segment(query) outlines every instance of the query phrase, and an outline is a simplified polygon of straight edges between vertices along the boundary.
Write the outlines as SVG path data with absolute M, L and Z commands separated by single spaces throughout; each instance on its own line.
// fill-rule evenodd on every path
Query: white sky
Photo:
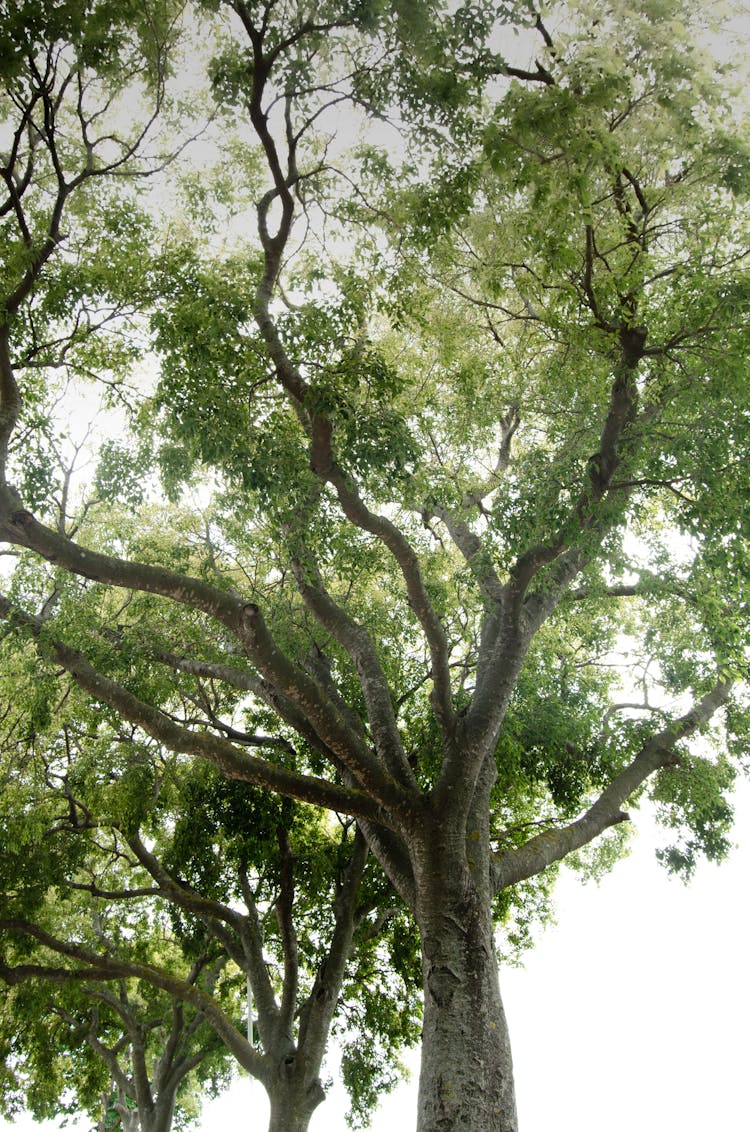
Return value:
M 750 965 L 750 783 L 741 782 L 737 794 L 736 850 L 724 865 L 702 864 L 688 887 L 669 877 L 653 858 L 659 834 L 646 815 L 635 815 L 640 828 L 631 855 L 598 885 L 582 885 L 573 874 L 564 873 L 557 889 L 557 926 L 549 927 L 522 967 L 500 974 L 514 1051 L 521 1132 L 550 1132 L 572 1128 L 581 1132 L 747 1132 L 750 1128 L 747 1076 L 750 1059 Z M 245 1078 L 204 1110 L 200 1132 L 267 1132 L 267 1107 L 262 1087 Z M 415 1127 L 415 1081 L 384 1100 L 372 1124 L 372 1132 L 394 1132 Z M 345 1132 L 345 1100 L 334 1091 L 311 1121 L 311 1132 Z M 61 1123 L 37 1124 L 21 1118 L 13 1125 L 0 1121 L 0 1132 L 57 1132 Z

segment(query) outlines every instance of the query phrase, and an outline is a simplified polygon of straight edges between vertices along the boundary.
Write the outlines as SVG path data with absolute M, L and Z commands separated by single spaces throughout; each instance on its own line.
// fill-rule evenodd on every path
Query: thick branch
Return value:
M 291 797 L 343 813 L 364 817 L 381 824 L 389 824 L 384 811 L 373 798 L 362 792 L 346 788 L 312 776 L 300 774 L 251 755 L 223 739 L 205 732 L 195 733 L 176 723 L 161 711 L 138 699 L 119 684 L 96 671 L 82 654 L 45 634 L 44 641 L 58 662 L 84 691 L 115 709 L 119 714 L 176 753 L 189 754 L 211 761 L 228 777 L 252 783 Z M 26 627 L 36 636 L 42 636 L 43 624 L 15 609 L 4 597 L 0 596 L 0 616 Z
M 416 888 L 413 869 L 408 852 L 403 841 L 390 830 L 382 826 L 377 826 L 362 819 L 358 819 L 358 824 L 364 833 L 367 843 L 392 885 L 407 907 L 414 911 L 416 904 Z
M 281 383 L 296 405 L 301 409 L 307 398 L 309 387 L 287 354 L 269 310 L 269 306 L 280 269 L 282 254 L 290 235 L 294 214 L 294 202 L 291 190 L 299 178 L 296 166 L 296 142 L 287 134 L 287 170 L 283 170 L 277 146 L 269 130 L 267 113 L 263 110 L 262 101 L 273 63 L 279 52 L 264 55 L 263 30 L 256 27 L 246 4 L 238 0 L 234 6 L 252 43 L 254 59 L 253 87 L 249 105 L 251 121 L 264 150 L 275 188 L 263 198 L 259 206 L 259 228 L 264 254 L 264 271 L 256 293 L 254 314 Z M 402 534 L 393 524 L 369 512 L 332 460 L 330 422 L 314 413 L 311 419 L 313 444 L 312 463 L 322 480 L 333 484 L 348 518 L 358 526 L 382 539 L 395 556 L 405 578 L 411 603 L 425 631 L 432 656 L 435 710 L 441 722 L 447 729 L 452 721 L 451 692 L 444 632 L 433 609 L 422 580 L 417 557 Z M 271 237 L 266 224 L 271 202 L 277 198 L 281 201 L 282 213 L 276 233 Z M 322 30 L 308 22 L 286 41 L 286 49 L 305 35 Z
M 9 442 L 21 409 L 21 399 L 19 390 L 16 382 L 10 355 L 9 340 L 9 329 L 7 325 L 0 325 L 0 485 L 4 485 Z
M 465 734 L 468 745 L 476 753 L 471 764 L 464 760 L 464 778 L 473 781 L 476 762 L 485 756 L 488 744 L 493 744 L 526 650 L 533 633 L 550 613 L 585 562 L 585 552 L 573 544 L 578 533 L 588 531 L 599 540 L 614 521 L 611 516 L 603 517 L 599 505 L 609 492 L 615 472 L 620 465 L 625 438 L 636 417 L 637 405 L 636 370 L 644 349 L 645 331 L 635 328 L 620 331 L 620 363 L 614 374 L 608 408 L 601 430 L 599 451 L 589 459 L 584 486 L 565 523 L 547 541 L 529 549 L 521 555 L 512 569 L 501 617 L 490 611 L 486 614 L 477 669 L 477 688 L 472 706 L 466 720 Z M 528 589 L 539 572 L 553 564 L 543 587 L 528 596 Z M 459 768 L 455 766 L 448 778 L 451 789 L 459 780 Z
M 677 762 L 676 745 L 707 722 L 728 700 L 732 684 L 720 677 L 714 687 L 683 716 L 648 740 L 635 758 L 605 789 L 597 800 L 582 817 L 564 828 L 548 830 L 533 838 L 521 847 L 498 854 L 493 864 L 493 880 L 495 893 L 541 872 L 547 867 L 586 845 L 612 826 L 630 818 L 620 808 L 653 772 Z
M 82 548 L 59 533 L 37 522 L 28 511 L 17 509 L 17 499 L 12 491 L 0 489 L 0 537 L 33 550 L 48 560 L 78 575 L 117 586 L 161 595 L 211 615 L 231 629 L 242 642 L 250 656 L 269 680 L 305 717 L 331 752 L 372 795 L 383 803 L 398 805 L 401 800 L 393 782 L 384 773 L 370 752 L 342 721 L 338 713 L 316 684 L 281 652 L 268 632 L 258 606 L 245 604 L 239 599 L 200 580 L 161 568 L 112 557 Z
M 178 671 L 223 682 L 235 688 L 250 692 L 266 704 L 316 750 L 336 765 L 331 751 L 322 741 L 310 723 L 291 701 L 270 684 L 255 674 L 220 663 L 201 661 L 171 653 L 159 652 L 153 654 L 154 658 Z M 360 729 L 360 736 L 364 739 L 364 732 Z M 330 698 L 332 692 L 327 689 Z M 339 704 L 339 711 L 344 706 Z
M 433 516 L 441 521 L 447 530 L 453 542 L 472 571 L 485 597 L 494 602 L 502 601 L 504 593 L 503 586 L 484 548 L 480 537 L 474 533 L 466 522 L 440 505 L 433 505 L 422 513 L 425 522 Z
M 539 570 L 560 556 L 570 543 L 571 531 L 581 531 L 591 526 L 596 512 L 596 507 L 606 495 L 620 462 L 622 442 L 627 426 L 634 421 L 637 407 L 637 391 L 635 381 L 635 372 L 644 348 L 645 333 L 639 330 L 627 330 L 620 333 L 622 360 L 614 375 L 608 408 L 600 436 L 599 449 L 588 461 L 585 486 L 573 507 L 567 521 L 547 542 L 531 548 L 521 555 L 511 571 L 512 588 L 516 602 L 520 601 Z
M 301 1011 L 299 1047 L 311 1064 L 319 1065 L 324 1055 L 331 1023 L 338 1002 L 347 962 L 351 953 L 358 895 L 368 853 L 366 840 L 358 828 L 355 835 L 352 853 L 334 904 L 335 926 L 326 957 L 319 967 L 309 996 Z
M 514 77 L 526 82 L 541 82 L 546 85 L 550 86 L 555 85 L 555 80 L 551 73 L 540 64 L 538 60 L 535 60 L 537 68 L 535 72 L 509 65 L 504 66 L 501 73 L 509 77 Z
M 397 726 L 390 689 L 369 632 L 359 624 L 330 596 L 312 559 L 308 557 L 303 562 L 296 558 L 292 564 L 297 586 L 308 607 L 322 625 L 345 649 L 354 663 L 364 695 L 373 743 L 389 772 L 406 790 L 417 791 L 417 785 L 405 754 Z
M 347 769 L 370 797 L 395 814 L 408 816 L 413 807 L 413 799 L 385 770 L 377 759 L 339 718 L 329 708 L 319 685 L 310 678 L 303 678 L 278 648 L 269 634 L 259 607 L 249 602 L 244 608 L 244 625 L 243 638 L 261 672 L 311 720 L 325 719 L 327 727 L 317 726 L 317 731 L 329 747 L 335 759 Z
M 172 1018 L 163 1047 L 152 1073 L 152 1085 L 158 1091 L 170 1087 L 170 1082 L 173 1078 L 173 1070 L 176 1064 L 178 1051 L 185 1036 L 184 1005 L 181 1001 L 172 999 Z M 194 964 L 187 981 L 194 982 L 197 975 L 196 965 Z
M 48 561 L 76 575 L 107 584 L 163 596 L 214 617 L 238 635 L 243 606 L 241 600 L 203 581 L 162 568 L 105 555 L 82 547 L 58 532 L 38 522 L 31 513 L 19 507 L 19 501 L 13 492 L 6 489 L 0 495 L 0 538 L 12 544 L 30 549 Z
M 328 430 L 324 430 L 323 440 L 314 456 L 314 471 L 334 487 L 345 515 L 354 525 L 378 538 L 388 549 L 396 560 L 406 585 L 409 602 L 423 630 L 430 653 L 433 676 L 433 688 L 431 699 L 436 718 L 445 736 L 451 736 L 455 720 L 453 708 L 449 664 L 449 649 L 444 629 L 435 611 L 425 585 L 417 554 L 399 528 L 389 520 L 369 510 L 351 482 L 334 460 Z
M 294 859 L 286 830 L 280 826 L 277 833 L 281 858 L 280 885 L 275 908 L 283 952 L 284 970 L 280 1022 L 281 1028 L 291 1036 L 293 1023 L 296 1011 L 299 976 L 299 949 L 293 914 L 295 889 L 294 876 Z

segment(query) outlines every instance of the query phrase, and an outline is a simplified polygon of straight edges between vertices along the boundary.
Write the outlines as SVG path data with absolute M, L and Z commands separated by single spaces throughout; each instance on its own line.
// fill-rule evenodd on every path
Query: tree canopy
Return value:
M 217 885 L 212 809 L 216 778 L 194 760 L 257 790 L 261 808 L 297 804 L 352 821 L 419 935 L 424 1016 L 418 1129 L 515 1130 L 510 1051 L 497 982 L 496 926 L 515 900 L 521 930 L 543 898 L 558 863 L 583 852 L 595 870 L 616 857 L 631 810 L 647 794 L 674 835 L 664 863 L 688 877 L 701 853 L 718 860 L 727 852 L 732 779 L 746 764 L 750 421 L 747 390 L 748 212 L 750 149 L 732 69 L 711 55 L 714 13 L 688 0 L 528 3 L 245 2 L 115 4 L 100 0 L 49 6 L 26 0 L 2 23 L 2 315 L 0 319 L 0 533 L 15 564 L 0 603 L 7 654 L 25 688 L 24 727 L 54 733 L 66 713 L 89 722 L 94 768 L 123 730 L 121 826 L 148 817 L 139 751 L 150 744 L 179 767 L 173 829 L 200 808 L 209 826 L 192 825 L 200 884 Z M 64 434 L 64 417 L 100 399 L 103 407 L 91 434 Z M 81 866 L 72 847 L 44 859 L 64 886 Z M 10 909 L 0 923 L 10 953 L 33 934 Z M 238 837 L 254 806 L 248 793 L 232 814 Z M 317 816 L 304 832 L 311 839 L 334 818 Z M 72 764 L 83 775 L 91 755 L 81 750 Z

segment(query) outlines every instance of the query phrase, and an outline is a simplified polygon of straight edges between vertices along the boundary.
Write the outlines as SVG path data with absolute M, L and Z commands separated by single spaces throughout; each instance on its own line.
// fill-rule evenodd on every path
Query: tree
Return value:
M 191 480 L 213 496 L 204 533 L 195 519 L 150 533 L 137 510 L 71 533 L 33 515 L 9 481 L 0 494 L 0 532 L 62 596 L 33 621 L 21 575 L 1 608 L 9 626 L 97 705 L 174 752 L 211 761 L 228 777 L 356 819 L 369 847 L 415 920 L 422 949 L 424 1021 L 418 1128 L 515 1130 L 510 1049 L 498 987 L 492 907 L 516 885 L 618 830 L 644 790 L 651 790 L 678 837 L 666 863 L 689 873 L 697 853 L 722 856 L 731 812 L 725 796 L 746 734 L 747 424 L 747 155 L 726 79 L 689 39 L 700 14 L 683 0 L 652 0 L 640 6 L 534 5 L 319 3 L 315 6 L 234 3 L 208 5 L 221 30 L 210 72 L 213 93 L 244 147 L 250 125 L 265 171 L 257 199 L 257 243 L 199 247 L 197 228 L 159 264 L 159 284 L 138 294 L 161 363 L 154 390 L 138 421 L 143 446 L 150 433 L 167 492 L 187 513 Z M 8 476 L 24 462 L 9 446 L 19 430 L 31 324 L 42 317 L 60 227 L 40 242 L 31 238 L 18 140 L 5 178 L 20 272 L 7 292 L 2 342 L 2 426 Z M 234 710 L 264 721 L 267 736 L 253 756 L 236 741 L 233 718 L 199 719 L 184 709 L 183 678 L 192 673 L 248 695 Z M 107 450 L 111 492 L 134 480 L 134 444 Z M 618 700 L 611 656 L 626 651 L 643 696 Z M 366 136 L 349 154 L 331 124 L 347 105 Z M 67 185 L 49 115 L 34 135 L 52 156 L 58 185 Z M 385 119 L 409 144 L 387 154 L 374 127 Z M 532 64 L 513 56 L 510 31 L 516 30 Z M 697 743 L 720 718 L 716 751 Z M 293 733 L 300 758 L 272 740 Z
M 135 890 L 126 906 L 91 897 L 96 884 L 125 885 L 130 878 L 122 850 L 111 830 L 96 826 L 76 795 L 70 771 L 71 729 L 66 728 L 58 743 L 45 747 L 38 733 L 29 738 L 29 717 L 22 711 L 23 681 L 16 678 L 13 708 L 3 696 L 2 774 L 5 787 L 0 816 L 4 847 L 1 882 L 3 923 L 27 924 L 31 932 L 5 933 L 0 958 L 0 978 L 9 984 L 2 1003 L 3 1111 L 10 1116 L 26 1105 L 39 1120 L 61 1113 L 88 1113 L 102 1128 L 120 1127 L 129 1132 L 169 1132 L 174 1120 L 182 1128 L 197 1115 L 199 1087 L 215 1089 L 226 1076 L 226 1049 L 206 1019 L 206 1002 L 221 1016 L 236 1005 L 236 994 L 221 976 L 226 959 L 207 946 L 187 959 L 169 932 L 168 921 Z M 154 981 L 137 977 L 144 971 L 154 975 Z
M 219 1080 L 224 1062 L 219 1042 L 200 1012 L 146 985 L 146 993 L 132 981 L 122 978 L 112 986 L 94 981 L 102 972 L 94 970 L 88 983 L 76 978 L 71 968 L 24 964 L 41 972 L 42 976 L 20 975 L 3 1003 L 3 1032 L 4 1066 L 3 1111 L 8 1117 L 27 1107 L 38 1120 L 64 1114 L 89 1114 L 99 1130 L 120 1128 L 125 1132 L 166 1132 L 173 1127 L 187 1128 L 200 1110 L 200 1094 Z M 197 966 L 192 974 L 194 980 L 201 971 Z M 52 992 L 49 983 L 59 984 Z
M 321 1067 L 333 1024 L 346 1035 L 345 1070 L 355 1120 L 364 1121 L 377 1096 L 398 1081 L 395 1062 L 399 1047 L 417 1040 L 418 947 L 401 908 L 368 857 L 364 839 L 346 823 L 336 833 L 305 808 L 224 779 L 210 765 L 185 766 L 122 728 L 111 729 L 68 699 L 63 731 L 34 732 L 30 750 L 22 742 L 30 718 L 17 711 L 31 691 L 17 671 L 6 674 L 16 691 L 15 711 L 8 717 L 2 777 L 14 783 L 0 822 L 7 851 L 0 880 L 0 979 L 9 984 L 7 1044 L 19 1084 L 8 1095 L 14 1107 L 24 1094 L 37 1115 L 68 1110 L 72 1100 L 63 1086 L 72 1059 L 76 1109 L 98 1112 L 111 1077 L 122 1126 L 137 1132 L 169 1132 L 178 1099 L 178 1125 L 198 1115 L 193 1096 L 197 1076 L 215 1086 L 226 1079 L 228 1056 L 264 1085 L 270 1101 L 270 1129 L 302 1132 L 323 1097 Z M 386 966 L 381 970 L 371 962 L 376 951 Z M 341 1016 L 342 994 L 350 1009 Z

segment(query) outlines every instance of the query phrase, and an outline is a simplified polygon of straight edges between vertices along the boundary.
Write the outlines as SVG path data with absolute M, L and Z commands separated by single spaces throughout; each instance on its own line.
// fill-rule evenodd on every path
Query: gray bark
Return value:
M 141 1115 L 141 1132 L 171 1132 L 174 1115 L 174 1095 L 166 1097 L 160 1094 L 153 1108 L 145 1119 Z
M 308 1074 L 303 1058 L 291 1054 L 281 1061 L 272 1080 L 265 1082 L 271 1108 L 268 1132 L 307 1132 L 311 1116 L 320 1103 L 325 1099 L 325 1093 L 319 1078 Z
M 489 914 L 468 895 L 464 902 L 450 910 L 444 909 L 432 918 L 423 935 L 424 1024 L 418 1110 L 418 1132 L 518 1132 L 509 1036 L 499 989 L 498 974 Z
M 415 911 L 421 937 L 424 1001 L 423 1046 L 418 1105 L 418 1132 L 518 1132 L 509 1036 L 500 993 L 494 941 L 489 833 L 486 821 L 481 819 L 482 801 L 478 798 L 466 832 L 443 821 L 431 821 L 414 858 L 417 899 Z M 490 790 L 492 776 L 488 764 L 479 787 L 481 795 Z
M 152 1128 L 146 1122 L 142 1121 L 137 1111 L 129 1109 L 125 1104 L 119 1104 L 116 1106 L 120 1119 L 122 1132 L 152 1132 Z

